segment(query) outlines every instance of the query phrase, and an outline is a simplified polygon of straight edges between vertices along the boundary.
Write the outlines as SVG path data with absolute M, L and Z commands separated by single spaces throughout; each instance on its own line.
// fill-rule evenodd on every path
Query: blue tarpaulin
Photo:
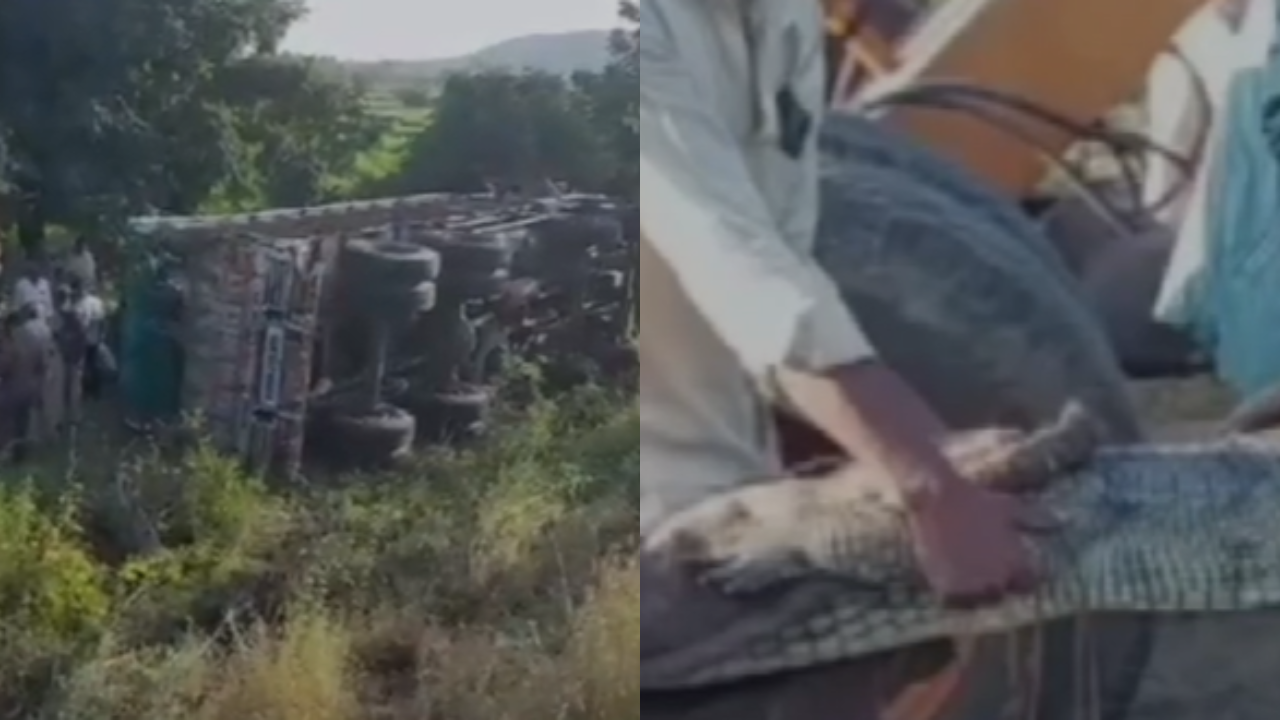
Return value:
M 1247 398 L 1280 384 L 1280 143 L 1280 58 L 1274 53 L 1266 65 L 1241 71 L 1232 81 L 1223 118 L 1226 130 L 1220 136 L 1220 159 L 1211 170 L 1207 210 L 1205 263 L 1185 318 L 1194 335 L 1214 356 L 1219 376 Z

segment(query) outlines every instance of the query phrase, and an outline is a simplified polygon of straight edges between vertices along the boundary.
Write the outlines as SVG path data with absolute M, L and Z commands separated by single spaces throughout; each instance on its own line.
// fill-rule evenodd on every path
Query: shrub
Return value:
M 29 628 L 0 665 L 0 703 L 36 720 L 338 720 L 450 718 L 454 720 L 623 720 L 638 716 L 639 575 L 634 565 L 639 457 L 635 411 L 628 399 L 588 392 L 508 418 L 507 428 L 473 451 L 431 453 L 403 472 L 343 480 L 325 487 L 273 489 L 203 447 L 175 459 L 149 454 L 123 459 L 125 504 L 154 527 L 161 546 L 122 560 L 86 541 L 79 509 L 111 495 L 85 478 L 85 493 L 65 493 L 50 475 L 0 492 L 0 615 L 5 627 Z

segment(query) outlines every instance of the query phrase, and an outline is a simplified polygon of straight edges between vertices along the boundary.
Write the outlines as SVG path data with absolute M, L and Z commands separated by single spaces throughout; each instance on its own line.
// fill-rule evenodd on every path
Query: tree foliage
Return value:
M 623 0 L 620 7 L 620 15 L 623 25 L 611 34 L 610 49 L 614 61 L 593 81 L 584 77 L 580 82 L 590 98 L 598 131 L 608 137 L 616 174 L 612 180 L 613 189 L 621 195 L 638 188 L 638 165 L 639 145 L 638 122 L 639 72 L 637 53 L 639 41 L 639 5 L 633 0 Z
M 313 73 L 306 62 L 279 56 L 278 47 L 289 27 L 303 15 L 300 0 L 12 0 L 0 4 L 0 125 L 8 139 L 4 173 L 28 200 L 27 212 L 52 221 L 90 221 L 153 209 L 174 212 L 194 212 L 219 188 L 233 187 L 242 194 L 248 182 L 258 182 L 265 195 L 277 195 L 287 186 L 290 200 L 306 200 L 320 191 L 317 175 L 345 166 L 369 133 L 362 127 L 358 92 Z
M 224 97 L 234 112 L 239 149 L 234 174 L 228 179 L 230 196 L 240 198 L 240 204 L 260 203 L 275 206 L 299 206 L 336 199 L 331 182 L 352 172 L 359 156 L 376 143 L 388 123 L 365 112 L 361 87 L 335 82 L 312 61 L 301 58 L 263 57 L 241 62 L 228 77 Z
M 300 205 L 337 199 L 349 192 L 478 190 L 488 182 L 537 186 L 545 179 L 562 180 L 582 189 L 633 192 L 636 183 L 637 5 L 631 0 L 622 2 L 622 28 L 610 38 L 613 62 L 601 72 L 566 77 L 495 72 L 456 76 L 401 99 L 401 104 L 419 106 L 425 122 L 408 130 L 384 112 L 373 112 L 355 74 L 336 71 L 333 60 L 288 56 L 278 49 L 288 30 L 305 12 L 300 0 L 7 0 L 0 4 L 0 195 L 19 199 L 16 218 L 25 237 L 38 241 L 47 223 L 85 225 L 115 222 L 141 212 L 189 213 L 212 210 L 248 210 L 270 205 Z M 354 188 L 369 171 L 368 157 L 374 148 L 387 149 L 389 137 L 404 163 L 375 188 Z
M 633 195 L 638 191 L 638 106 L 639 79 L 636 52 L 638 44 L 638 6 L 631 0 L 624 0 L 619 11 L 623 24 L 609 39 L 613 61 L 600 72 L 579 72 L 569 80 L 538 73 L 515 74 L 492 72 L 453 76 L 445 84 L 436 105 L 432 124 L 411 143 L 406 170 L 395 188 L 403 192 L 482 191 L 489 182 L 535 188 L 547 179 L 565 182 L 578 189 Z
M 580 92 L 562 78 L 541 73 L 484 72 L 453 76 L 445 84 L 434 110 L 432 123 L 413 141 L 400 189 L 406 192 L 482 192 L 488 183 L 536 187 L 549 178 L 581 187 L 598 187 L 607 175 L 606 156 Z

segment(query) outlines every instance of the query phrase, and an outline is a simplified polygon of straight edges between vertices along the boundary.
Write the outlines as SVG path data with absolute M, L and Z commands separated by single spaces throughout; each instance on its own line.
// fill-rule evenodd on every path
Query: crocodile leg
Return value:
M 1061 473 L 1083 467 L 1105 441 L 1102 427 L 1081 404 L 1074 402 L 1068 404 L 1055 422 L 1032 433 L 1008 430 L 980 431 L 958 435 L 947 447 L 948 454 L 962 475 L 973 481 L 999 491 L 1021 493 L 1041 490 Z

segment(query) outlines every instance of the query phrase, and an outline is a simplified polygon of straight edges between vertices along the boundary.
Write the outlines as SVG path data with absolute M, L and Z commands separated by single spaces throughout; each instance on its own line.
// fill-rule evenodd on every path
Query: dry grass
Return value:
M 538 410 L 487 446 L 465 454 L 427 458 L 412 471 L 285 495 L 241 476 L 211 454 L 138 463 L 135 504 L 157 520 L 166 550 L 112 564 L 83 530 L 103 511 L 90 478 L 73 496 L 91 515 L 69 513 L 65 489 L 43 493 L 41 483 L 0 498 L 1 547 L 27 548 L 32 562 L 0 562 L 0 616 L 8 627 L 4 646 L 24 649 L 0 660 L 0 707 L 32 720 L 625 720 L 639 717 L 638 683 L 640 583 L 635 557 L 639 452 L 635 413 L 629 400 L 588 394 Z

